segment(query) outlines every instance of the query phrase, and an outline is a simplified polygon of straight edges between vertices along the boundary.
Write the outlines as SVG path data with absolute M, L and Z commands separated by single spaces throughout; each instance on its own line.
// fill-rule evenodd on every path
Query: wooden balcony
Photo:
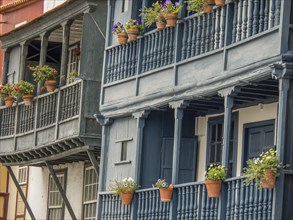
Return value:
M 222 184 L 221 198 L 208 198 L 206 189 L 203 182 L 197 182 L 175 185 L 171 203 L 164 203 L 160 201 L 159 189 L 154 188 L 138 190 L 135 193 L 134 199 L 131 205 L 122 205 L 119 197 L 115 197 L 109 192 L 99 193 L 99 219 L 171 219 L 171 214 L 173 219 L 242 219 L 246 218 L 253 219 L 272 219 L 273 190 L 258 190 L 254 184 L 244 185 L 244 177 L 229 178 Z
M 272 74 L 267 66 L 280 60 L 281 48 L 280 20 L 281 8 L 281 1 L 275 0 L 270 1 L 258 0 L 237 0 L 229 2 L 223 7 L 214 7 L 211 14 L 196 14 L 179 20 L 175 28 L 170 27 L 160 31 L 156 30 L 147 33 L 137 40 L 124 45 L 113 46 L 106 48 L 101 108 L 103 114 L 115 114 L 116 109 L 131 108 L 131 105 L 138 109 L 146 106 L 138 105 L 143 102 L 148 105 L 165 100 L 175 95 L 179 98 L 183 97 L 188 90 L 194 90 L 191 95 L 199 95 L 205 90 L 215 89 L 215 82 L 220 82 L 224 87 L 228 78 L 232 85 L 242 80 L 247 80 L 247 76 L 253 71 L 258 71 L 253 77 Z
M 24 103 L 18 103 L 11 108 L 0 107 L 0 161 L 4 164 L 17 164 L 38 163 L 45 159 L 57 160 L 59 158 L 64 158 L 68 161 L 81 159 L 82 155 L 71 158 L 68 156 L 72 154 L 80 153 L 93 146 L 100 146 L 100 137 L 99 133 L 100 129 L 93 116 L 97 109 L 96 101 L 100 92 L 93 93 L 88 91 L 98 91 L 99 83 L 92 81 L 84 81 L 80 80 L 54 91 L 34 98 L 32 106 L 25 106 Z

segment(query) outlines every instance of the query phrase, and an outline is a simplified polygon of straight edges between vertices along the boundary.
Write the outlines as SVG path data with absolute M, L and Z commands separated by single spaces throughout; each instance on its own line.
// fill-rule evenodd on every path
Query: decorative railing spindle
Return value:
M 264 206 L 262 198 L 263 194 L 263 190 L 259 190 L 258 203 L 258 217 L 256 218 L 261 219 L 263 219 L 262 214 L 263 204 Z
M 258 195 L 259 191 L 255 185 L 254 190 L 254 202 L 253 207 L 254 207 L 253 211 L 253 215 L 254 219 L 257 219 L 258 209 Z
M 253 35 L 255 35 L 258 33 L 259 27 L 258 29 L 259 23 L 259 0 L 254 0 L 254 4 L 253 19 Z
M 205 37 L 206 31 L 206 14 L 203 14 L 202 16 L 203 20 L 202 24 L 202 28 L 201 35 L 202 33 L 201 38 L 201 48 L 200 46 L 201 50 L 200 49 L 201 53 L 201 54 L 205 53 L 205 39 L 206 35 Z
M 270 11 L 271 11 L 270 20 L 270 28 L 273 28 L 275 25 L 275 1 L 277 0 L 271 0 L 270 2 L 271 6 Z
M 187 36 L 189 31 L 190 33 L 190 31 L 187 27 L 187 22 L 184 22 L 184 28 L 182 42 L 182 56 L 181 54 L 182 59 L 186 59 L 187 57 L 187 43 L 188 45 Z
M 212 16 L 212 26 L 211 37 L 210 50 L 214 50 L 215 44 L 215 29 L 216 17 L 216 13 L 213 9 Z
M 216 18 L 216 38 L 215 49 L 219 49 L 220 43 L 220 38 L 221 24 L 220 19 L 221 15 L 221 11 L 220 7 L 216 9 L 217 13 Z
M 199 55 L 200 53 L 200 48 L 201 32 L 202 22 L 202 18 L 200 15 L 198 18 L 198 27 L 197 31 L 196 46 L 196 55 Z
M 218 9 L 222 11 L 221 22 L 222 23 L 221 26 L 221 42 L 220 47 L 224 47 L 225 40 L 225 36 L 226 22 L 226 7 L 223 7 Z
M 245 190 L 244 183 L 241 179 L 240 181 L 240 199 L 239 214 L 239 220 L 243 220 L 244 216 L 244 196 L 245 196 L 244 194 Z
M 262 32 L 264 29 L 264 1 L 266 0 L 260 0 L 260 4 L 259 17 L 259 32 Z
M 226 183 L 228 184 L 228 188 L 227 192 L 228 192 L 227 196 L 227 200 L 226 213 L 226 218 L 229 219 L 230 219 L 230 215 L 231 209 L 230 211 L 231 207 L 230 205 L 231 201 L 231 187 L 232 189 L 231 184 L 231 182 Z
M 192 29 L 193 23 L 193 19 L 189 19 L 188 22 L 188 32 L 187 45 L 186 54 L 186 58 L 190 58 L 192 56 L 191 53 L 192 37 L 193 32 L 192 32 L 193 30 Z M 186 24 L 186 23 L 187 22 L 183 23 Z
M 205 47 L 205 51 L 208 52 L 210 51 L 210 32 L 211 26 L 210 28 L 211 24 L 211 15 L 210 12 L 207 16 L 207 23 L 206 38 Z
M 174 39 L 175 41 L 174 30 L 175 32 L 174 28 L 170 27 L 170 39 L 168 49 L 168 64 L 169 64 L 173 63 L 174 59 Z
M 244 0 L 244 11 L 243 24 L 242 39 L 246 39 L 247 35 L 247 24 L 248 18 L 247 19 L 248 14 L 247 16 L 248 10 L 248 0 Z
M 264 30 L 268 30 L 269 16 L 269 0 L 265 0 L 265 5 L 264 20 Z
M 237 39 L 237 22 L 238 6 L 238 0 L 235 0 L 234 3 L 234 13 L 233 22 L 232 37 L 232 43 L 235 43 Z
M 242 31 L 242 21 L 243 5 L 243 0 L 240 0 L 239 3 L 239 12 L 238 21 L 237 36 L 237 41 L 241 41 Z
M 253 16 L 254 4 L 254 0 L 249 0 L 249 12 L 248 27 L 248 37 L 252 36 L 253 28 Z
M 281 4 L 280 0 L 275 0 L 276 8 L 275 22 L 275 26 L 279 25 L 280 21 L 280 10 Z

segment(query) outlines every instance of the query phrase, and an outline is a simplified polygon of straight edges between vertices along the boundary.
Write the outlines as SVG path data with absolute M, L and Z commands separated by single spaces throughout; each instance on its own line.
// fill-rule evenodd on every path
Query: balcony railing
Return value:
M 244 184 L 244 177 L 239 177 L 226 180 L 223 184 L 223 189 L 220 198 L 208 198 L 206 188 L 203 182 L 198 182 L 175 185 L 171 203 L 164 203 L 160 201 L 159 190 L 154 188 L 149 189 L 137 190 L 132 204 L 127 206 L 121 204 L 120 198 L 112 196 L 110 192 L 99 192 L 99 215 L 100 219 L 169 219 L 170 215 L 175 219 L 218 219 L 220 208 L 224 215 L 224 219 L 244 219 L 244 217 L 251 219 L 272 219 L 272 212 L 273 190 L 267 190 L 265 189 L 259 190 L 254 183 L 247 185 Z M 227 202 L 220 202 L 222 198 Z
M 106 49 L 106 61 L 104 83 L 105 84 L 128 78 L 156 69 L 172 65 L 176 65 L 185 60 L 215 51 L 215 52 L 227 46 L 235 44 L 249 38 L 252 38 L 258 34 L 272 29 L 280 24 L 280 0 L 236 0 L 230 1 L 223 7 L 214 7 L 213 12 L 209 14 L 205 14 L 193 15 L 179 20 L 176 28 L 169 27 L 164 30 L 158 31 L 157 30 L 147 33 L 138 40 L 125 45 L 113 46 Z

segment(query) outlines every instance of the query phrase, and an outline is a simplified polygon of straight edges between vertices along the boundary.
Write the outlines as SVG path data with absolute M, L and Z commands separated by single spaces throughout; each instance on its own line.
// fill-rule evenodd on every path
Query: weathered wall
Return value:
M 67 0 L 44 0 L 44 7 L 43 9 L 44 13 L 50 10 L 66 1 Z

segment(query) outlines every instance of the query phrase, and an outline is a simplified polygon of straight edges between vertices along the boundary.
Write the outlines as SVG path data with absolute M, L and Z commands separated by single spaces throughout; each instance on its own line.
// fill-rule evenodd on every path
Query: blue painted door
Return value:
M 195 181 L 196 171 L 196 165 L 197 139 L 195 138 L 183 138 L 181 141 L 180 157 L 179 176 L 179 183 L 183 183 Z M 161 163 L 161 178 L 167 179 L 166 180 L 170 183 L 172 178 L 172 174 L 173 152 L 173 143 L 174 139 L 172 138 L 163 138 L 162 154 Z

